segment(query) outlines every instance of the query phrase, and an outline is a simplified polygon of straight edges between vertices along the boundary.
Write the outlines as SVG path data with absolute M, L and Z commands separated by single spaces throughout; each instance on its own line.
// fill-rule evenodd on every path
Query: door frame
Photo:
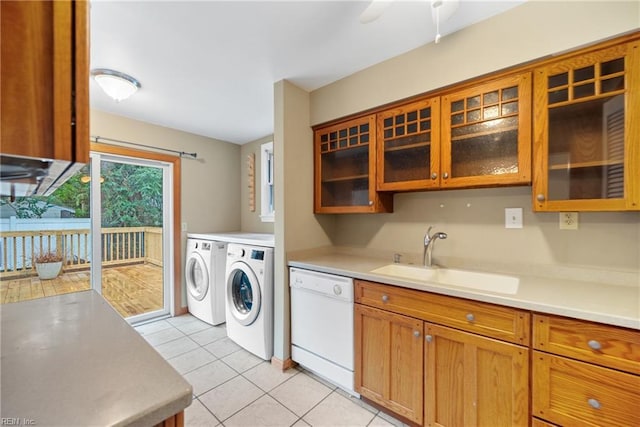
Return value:
M 90 150 L 102 154 L 108 154 L 124 156 L 169 163 L 173 165 L 173 210 L 172 232 L 173 262 L 173 306 L 169 308 L 171 315 L 174 316 L 185 314 L 187 310 L 182 303 L 182 298 L 181 237 L 181 157 L 154 152 L 127 148 L 128 147 L 91 142 L 90 146 Z

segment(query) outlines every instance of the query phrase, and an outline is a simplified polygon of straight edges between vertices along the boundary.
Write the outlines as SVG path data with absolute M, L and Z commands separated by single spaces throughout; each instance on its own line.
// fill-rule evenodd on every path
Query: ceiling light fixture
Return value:
M 91 74 L 95 80 L 106 94 L 117 102 L 119 102 L 128 98 L 141 88 L 141 85 L 138 80 L 128 75 L 118 71 L 107 69 L 92 69 Z

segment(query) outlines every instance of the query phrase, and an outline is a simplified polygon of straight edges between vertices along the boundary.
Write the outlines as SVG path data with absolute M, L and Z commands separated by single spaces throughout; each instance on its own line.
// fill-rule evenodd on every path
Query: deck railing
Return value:
M 91 258 L 91 238 L 89 229 L 67 229 L 61 230 L 21 231 L 0 232 L 0 278 L 7 278 L 15 276 L 27 276 L 36 274 L 33 260 L 42 252 L 54 252 L 62 257 L 64 271 L 70 271 L 86 269 L 90 268 Z M 101 234 L 102 264 L 111 266 L 115 265 L 141 263 L 147 262 L 162 266 L 162 227 L 117 227 L 115 228 L 101 228 Z

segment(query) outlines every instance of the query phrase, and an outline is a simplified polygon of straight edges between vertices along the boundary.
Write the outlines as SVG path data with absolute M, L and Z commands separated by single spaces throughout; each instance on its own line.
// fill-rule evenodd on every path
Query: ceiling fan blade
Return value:
M 376 20 L 381 16 L 384 11 L 394 0 L 371 0 L 371 2 L 367 8 L 363 11 L 359 18 L 361 23 L 366 24 L 372 22 Z

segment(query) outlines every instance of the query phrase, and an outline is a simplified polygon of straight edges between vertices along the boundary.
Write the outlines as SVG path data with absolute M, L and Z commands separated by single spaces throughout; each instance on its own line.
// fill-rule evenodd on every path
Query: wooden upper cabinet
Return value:
M 640 41 L 636 40 L 596 50 L 583 50 L 536 69 L 534 73 L 534 108 L 535 128 L 533 192 L 533 206 L 535 211 L 554 211 L 577 210 L 583 211 L 640 210 Z
M 314 130 L 315 184 L 314 213 L 368 213 L 392 211 L 392 194 L 379 194 L 375 187 L 376 166 L 375 159 L 376 148 L 375 115 L 370 115 Z
M 531 76 L 529 72 L 506 77 L 480 85 L 476 85 L 443 96 L 441 102 L 441 150 L 440 187 L 445 188 L 528 184 L 531 180 Z
M 89 159 L 89 70 L 88 5 L 86 1 L 3 1 L 1 3 L 1 132 L 1 153 L 6 154 L 86 163 Z
M 417 190 L 434 188 L 438 186 L 440 155 L 439 138 L 440 97 L 436 97 L 405 105 L 377 114 L 377 139 L 378 143 L 377 160 L 377 189 L 383 191 Z

